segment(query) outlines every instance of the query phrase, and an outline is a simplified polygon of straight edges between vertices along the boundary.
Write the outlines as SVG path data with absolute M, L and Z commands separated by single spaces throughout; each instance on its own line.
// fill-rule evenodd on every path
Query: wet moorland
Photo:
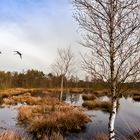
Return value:
M 56 139 L 76 140 L 83 139 L 97 139 L 99 140 L 108 135 L 108 124 L 111 107 L 110 102 L 110 96 L 105 92 L 95 92 L 91 93 L 82 91 L 76 93 L 76 91 L 71 93 L 67 92 L 63 94 L 63 100 L 61 103 L 59 100 L 59 92 L 50 91 L 46 90 L 17 90 L 13 91 L 5 91 L 1 92 L 0 125 L 0 132 L 11 130 L 15 132 L 19 135 L 26 135 L 32 139 L 43 139 L 47 138 Z M 115 130 L 116 134 L 119 139 L 128 139 L 129 136 L 139 131 L 140 125 L 140 115 L 139 111 L 140 105 L 140 96 L 139 92 L 132 91 L 128 93 L 130 94 L 125 94 L 118 98 L 117 116 L 115 126 Z

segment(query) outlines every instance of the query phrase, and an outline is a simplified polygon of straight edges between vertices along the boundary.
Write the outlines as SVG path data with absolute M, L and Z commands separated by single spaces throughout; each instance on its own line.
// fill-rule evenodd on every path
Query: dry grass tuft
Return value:
M 96 97 L 106 96 L 110 96 L 110 93 L 108 89 L 103 89 L 99 90 L 96 90 L 92 92 Z
M 47 95 L 44 97 L 37 97 L 31 96 L 31 92 L 30 94 L 29 92 L 18 96 L 11 96 L 3 99 L 3 104 L 9 105 L 13 105 L 19 103 L 25 103 L 29 105 L 36 105 L 47 104 L 45 105 L 56 103 L 56 104 L 60 104 L 59 100 L 55 98 L 50 97 Z
M 83 100 L 95 100 L 96 98 L 97 97 L 93 94 L 83 94 L 82 96 Z
M 62 102 L 58 102 L 59 101 L 55 100 L 56 102 L 49 102 L 45 104 L 35 105 L 29 106 L 31 105 L 25 106 L 23 106 L 19 107 L 18 112 L 18 119 L 20 124 L 24 124 L 28 129 L 28 131 L 37 135 L 37 137 L 43 136 L 43 134 L 48 134 L 51 136 L 54 132 L 58 133 L 62 133 L 68 131 L 70 132 L 75 131 L 80 131 L 85 125 L 87 123 L 90 121 L 89 117 L 88 117 L 78 108 L 74 108 L 74 107 Z
M 20 140 L 22 139 L 13 132 L 14 131 L 7 130 L 5 132 L 4 130 L 1 134 L 0 132 L 0 140 Z
M 127 97 L 128 96 L 132 96 L 130 97 L 135 96 L 140 96 L 140 90 L 136 89 L 134 90 L 129 90 L 124 93 L 123 92 L 123 96 Z
M 31 140 L 31 138 L 27 137 L 29 138 L 21 136 L 10 130 L 6 130 L 0 133 L 0 140 Z
M 38 106 L 23 106 L 18 109 L 19 111 L 18 120 L 25 123 L 25 121 L 28 125 L 29 131 L 34 133 L 41 132 L 47 130 L 47 132 L 50 132 L 62 130 L 70 131 L 77 130 L 81 130 L 84 125 L 90 121 L 90 120 L 83 112 L 79 111 L 79 109 L 74 108 L 67 105 L 64 105 L 60 107 L 58 106 L 54 107 L 53 111 L 52 108 L 50 106 L 46 106 L 45 108 Z
M 49 139 L 52 140 L 64 140 L 63 136 L 59 133 L 54 132 L 54 134 L 53 132 Z
M 77 131 L 81 130 L 84 125 L 89 122 L 89 118 L 85 115 L 82 113 L 76 110 L 77 111 L 58 112 L 53 112 L 49 114 L 43 115 L 39 115 L 34 117 L 30 120 L 29 127 L 28 127 L 30 132 L 37 133 L 39 132 L 40 133 L 44 132 L 46 130 L 50 133 L 54 132 L 65 131 Z
M 110 111 L 111 109 L 111 102 L 109 101 L 103 101 L 96 100 L 92 101 L 85 101 L 82 105 L 87 108 L 90 109 L 94 109 L 106 111 Z
M 102 134 L 97 134 L 97 137 L 96 135 L 95 140 L 109 140 L 108 136 L 105 134 L 100 133 Z
M 29 117 L 30 118 L 33 114 L 33 110 L 34 110 L 38 107 L 36 106 L 22 106 L 18 108 L 18 120 L 23 121 L 27 121 Z
M 27 119 L 34 117 L 32 116 L 37 116 L 39 114 L 47 114 L 53 112 L 57 112 L 62 111 L 60 112 L 64 112 L 68 111 L 67 112 L 72 110 L 73 108 L 74 110 L 74 107 L 66 105 L 35 105 L 31 106 L 27 105 L 29 106 L 22 106 L 18 108 L 18 120 L 21 121 L 25 121 L 25 122 L 29 120 Z
M 64 140 L 64 137 L 59 133 L 54 132 L 53 134 L 52 132 L 52 135 L 48 137 L 46 135 L 42 137 L 41 135 L 41 140 Z
M 136 101 L 140 102 L 140 95 L 135 95 L 134 97 L 133 95 L 133 100 Z

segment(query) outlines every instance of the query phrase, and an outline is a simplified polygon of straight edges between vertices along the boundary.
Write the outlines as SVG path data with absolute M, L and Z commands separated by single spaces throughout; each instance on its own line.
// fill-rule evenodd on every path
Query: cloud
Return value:
M 5 52 L 0 57 L 0 64 L 2 70 L 8 70 L 13 71 L 17 70 L 20 71 L 24 69 L 33 68 L 39 69 L 45 71 L 46 71 L 49 66 L 54 60 L 56 56 L 56 52 L 57 48 L 69 47 L 70 44 L 75 50 L 77 49 L 76 44 L 77 39 L 78 41 L 78 36 L 76 32 L 77 27 L 72 16 L 72 10 L 71 6 L 67 0 L 37 0 L 0 0 L 0 17 L 1 15 L 0 24 L 0 51 Z M 23 60 L 21 61 L 18 57 L 13 55 L 13 50 L 20 50 L 23 54 Z

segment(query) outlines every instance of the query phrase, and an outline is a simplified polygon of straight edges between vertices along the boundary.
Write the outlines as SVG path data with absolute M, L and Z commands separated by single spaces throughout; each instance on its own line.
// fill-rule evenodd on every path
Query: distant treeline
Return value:
M 19 88 L 17 87 L 26 88 L 60 88 L 61 78 L 61 76 L 56 76 L 51 73 L 47 74 L 45 74 L 41 71 L 35 70 L 32 69 L 25 72 L 17 73 L 19 72 L 10 72 L 0 71 L 0 89 L 9 88 Z M 90 81 L 88 80 L 78 80 L 80 79 L 76 76 L 74 76 L 72 75 L 68 80 L 65 76 L 64 79 L 64 87 L 67 88 L 67 87 L 72 88 L 90 88 L 101 89 L 106 88 L 108 87 L 107 83 L 99 79 L 94 79 Z M 140 88 L 140 83 L 127 83 L 126 85 L 131 88 Z
M 32 69 L 25 72 L 17 73 L 19 72 L 10 72 L 0 71 L 0 87 L 1 89 L 6 88 L 15 88 L 19 87 L 26 88 L 59 88 L 60 86 L 61 80 L 61 76 L 56 76 L 51 73 L 47 74 L 45 74 L 41 71 L 35 70 Z M 67 87 L 85 87 L 83 88 L 91 87 L 92 85 L 92 83 L 87 81 L 79 80 L 80 79 L 76 76 L 71 76 L 68 80 L 65 76 L 64 79 L 64 86 Z

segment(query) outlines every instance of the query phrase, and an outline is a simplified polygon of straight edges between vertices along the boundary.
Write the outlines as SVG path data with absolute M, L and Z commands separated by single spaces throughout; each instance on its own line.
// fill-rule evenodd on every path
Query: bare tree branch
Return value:
M 112 96 L 112 113 L 110 117 L 109 130 L 109 140 L 115 140 L 114 124 L 116 113 L 116 99 L 123 90 L 124 92 L 123 86 L 125 82 L 129 82 L 136 81 L 140 76 L 140 14 L 139 16 L 140 8 L 140 0 L 73 0 L 73 6 L 75 7 L 75 11 L 74 16 L 76 20 L 79 24 L 80 28 L 83 29 L 84 36 L 84 40 L 81 44 L 91 50 L 91 53 L 89 53 L 83 57 L 83 61 L 82 66 L 85 71 L 91 74 L 95 77 L 101 78 L 109 83 Z

